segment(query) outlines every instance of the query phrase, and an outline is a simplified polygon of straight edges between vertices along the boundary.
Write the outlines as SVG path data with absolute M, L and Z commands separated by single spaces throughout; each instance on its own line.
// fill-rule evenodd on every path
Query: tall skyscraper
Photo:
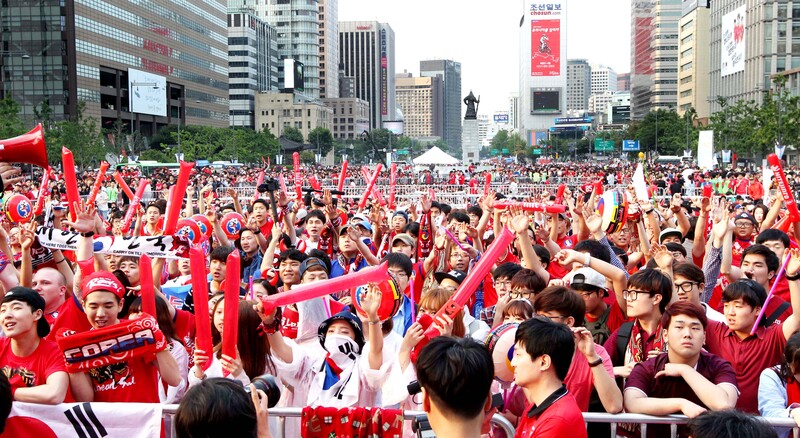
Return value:
M 630 91 L 630 73 L 621 73 L 617 75 L 617 91 Z
M 591 92 L 591 71 L 589 63 L 583 59 L 577 59 L 575 60 L 568 60 L 567 69 L 567 111 L 577 114 L 588 111 L 588 103 Z
M 404 135 L 411 138 L 428 137 L 443 137 L 443 92 L 443 85 L 441 76 L 423 77 L 412 77 L 410 73 L 396 75 L 396 91 L 398 105 L 403 114 L 404 126 Z
M 463 116 L 462 112 L 461 63 L 450 60 L 424 60 L 420 62 L 420 76 L 425 77 L 441 76 L 444 89 L 442 115 L 444 130 L 442 139 L 451 149 L 451 151 L 457 151 L 461 150 L 462 129 L 461 121 Z
M 554 117 L 563 117 L 566 112 L 567 71 L 567 52 L 566 37 L 568 13 L 568 2 L 563 0 L 550 0 L 545 3 L 534 0 L 525 0 L 525 17 L 519 29 L 519 110 L 520 130 L 529 145 L 537 144 L 537 138 L 546 137 L 549 128 L 553 126 Z
M 710 34 L 709 28 L 710 18 L 709 0 L 697 0 L 692 2 L 684 2 L 682 11 L 683 15 L 679 23 L 679 59 L 678 114 L 682 116 L 685 112 L 691 108 L 695 110 L 697 118 L 702 122 L 707 122 L 710 115 L 708 98 L 709 94 Z
M 320 92 L 320 21 L 319 0 L 305 0 L 301 1 L 281 0 L 269 0 L 262 4 L 258 2 L 247 6 L 254 8 L 258 16 L 276 29 L 278 38 L 278 55 L 280 60 L 291 58 L 303 64 L 304 74 L 304 95 L 311 98 L 320 98 Z M 283 88 L 285 74 L 282 61 L 279 67 L 280 88 Z M 325 23 L 329 24 L 326 18 Z
M 230 125 L 255 129 L 255 96 L 260 92 L 270 90 L 278 91 L 278 64 L 276 31 L 247 8 L 229 9 L 228 22 Z
M 85 116 L 97 118 L 104 128 L 110 128 L 119 120 L 129 129 L 132 125 L 145 136 L 150 136 L 167 124 L 200 124 L 223 127 L 229 124 L 228 83 L 228 39 L 226 2 L 219 0 L 187 0 L 180 2 L 106 2 L 98 0 L 61 1 L 55 0 L 26 1 L 8 0 L 2 3 L 0 14 L 4 30 L 0 61 L 2 94 L 10 96 L 20 103 L 23 118 L 31 125 L 34 120 L 34 108 L 46 100 L 57 120 L 77 115 L 78 101 L 86 102 Z
M 339 47 L 338 24 L 338 0 L 319 0 L 319 50 L 320 54 L 319 61 L 319 70 L 320 98 L 335 98 L 340 97 L 339 88 Z
M 391 27 L 387 24 L 374 21 L 349 21 L 339 23 L 339 40 L 340 62 L 343 68 L 345 76 L 354 78 L 355 88 L 355 96 L 370 103 L 370 129 L 382 128 L 382 121 L 394 121 L 396 117 L 395 82 L 395 56 L 394 33 Z
M 666 110 L 677 107 L 678 37 L 678 24 L 681 14 L 681 0 L 672 0 L 646 1 L 632 0 L 631 5 L 631 120 L 642 120 L 649 111 L 661 109 Z

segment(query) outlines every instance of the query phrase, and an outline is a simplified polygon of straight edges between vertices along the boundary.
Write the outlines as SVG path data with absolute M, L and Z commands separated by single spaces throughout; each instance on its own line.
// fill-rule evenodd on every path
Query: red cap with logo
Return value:
M 84 278 L 81 285 L 81 294 L 84 299 L 92 292 L 100 291 L 111 292 L 119 298 L 122 299 L 126 291 L 121 283 L 112 273 L 105 271 L 97 271 Z

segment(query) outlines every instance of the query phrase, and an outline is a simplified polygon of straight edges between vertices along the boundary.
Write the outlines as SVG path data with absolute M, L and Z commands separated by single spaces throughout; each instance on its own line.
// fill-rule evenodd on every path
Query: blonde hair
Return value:
M 438 312 L 452 296 L 454 292 L 453 290 L 437 287 L 425 291 L 421 296 L 419 303 L 419 309 L 424 308 L 434 312 Z M 465 337 L 466 331 L 463 321 L 463 310 L 460 310 L 456 316 L 453 323 L 452 335 L 456 337 Z

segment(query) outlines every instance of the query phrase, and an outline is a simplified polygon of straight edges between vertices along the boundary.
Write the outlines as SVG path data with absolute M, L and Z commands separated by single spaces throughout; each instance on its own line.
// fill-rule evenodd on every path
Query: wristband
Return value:
M 371 325 L 377 325 L 382 324 L 382 321 L 378 320 L 379 321 L 368 321 L 368 324 Z
M 256 230 L 251 230 L 252 233 L 256 235 L 260 234 L 263 232 L 259 229 L 261 228 L 257 228 Z
M 599 358 L 593 362 L 591 362 L 590 361 L 589 366 L 592 367 L 592 368 L 602 364 L 603 363 L 603 359 L 601 358 Z
M 84 237 L 93 237 L 95 233 L 93 232 L 95 231 L 91 231 L 87 232 L 81 232 L 80 235 Z
M 591 259 L 591 255 L 587 253 L 585 255 L 584 262 L 584 266 L 587 267 L 590 265 Z
M 792 276 L 790 276 L 787 272 L 785 275 L 785 279 L 788 281 L 795 281 L 800 280 L 800 272 L 799 272 Z

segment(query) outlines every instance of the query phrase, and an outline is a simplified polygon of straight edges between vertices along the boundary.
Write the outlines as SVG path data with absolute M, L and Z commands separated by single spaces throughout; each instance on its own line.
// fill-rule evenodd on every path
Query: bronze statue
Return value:
M 478 105 L 480 102 L 480 95 L 477 99 L 474 95 L 472 91 L 470 91 L 469 95 L 464 98 L 463 101 L 467 108 L 464 118 L 466 120 L 473 120 L 477 118 L 477 113 Z

